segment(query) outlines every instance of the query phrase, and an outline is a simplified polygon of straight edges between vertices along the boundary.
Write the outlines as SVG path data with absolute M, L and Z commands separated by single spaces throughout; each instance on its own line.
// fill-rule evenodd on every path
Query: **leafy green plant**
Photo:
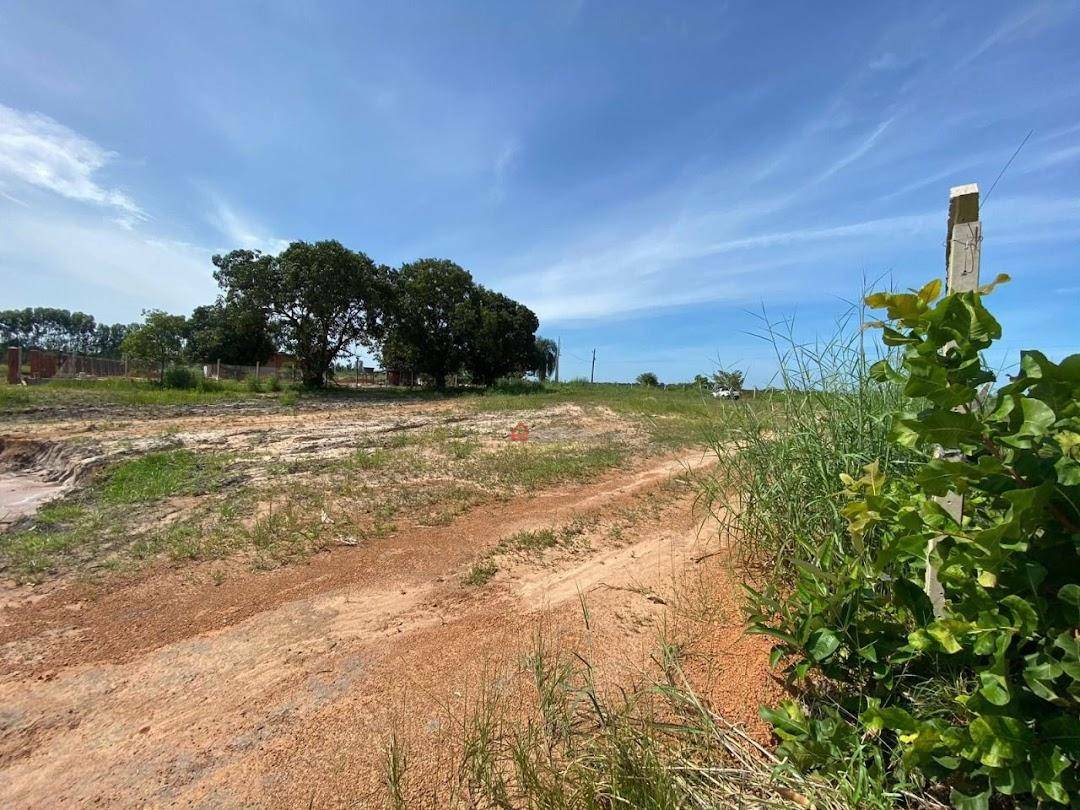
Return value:
M 187 390 L 196 389 L 199 380 L 198 376 L 190 369 L 185 366 L 174 366 L 164 371 L 162 378 L 162 387 L 168 389 Z
M 777 637 L 773 660 L 809 686 L 810 713 L 792 704 L 764 713 L 782 739 L 781 750 L 798 768 L 832 772 L 850 767 L 852 757 L 858 756 L 895 785 L 944 786 L 956 807 L 986 808 L 993 794 L 1007 794 L 1023 804 L 1080 801 L 1080 583 L 1080 355 L 1055 364 L 1038 351 L 1022 352 L 1019 375 L 999 388 L 979 357 L 1002 332 L 982 300 L 994 285 L 942 298 L 936 281 L 913 293 L 879 293 L 866 298 L 870 306 L 887 310 L 883 342 L 901 352 L 898 361 L 882 360 L 868 369 L 873 380 L 901 388 L 908 404 L 891 422 L 890 440 L 916 455 L 916 464 L 885 472 L 877 462 L 867 463 L 861 476 L 843 475 L 847 535 L 843 552 L 821 561 L 798 559 L 793 585 L 753 591 L 753 629 Z M 943 500 L 951 492 L 963 500 L 960 520 Z M 860 746 L 866 738 L 878 741 L 870 750 Z

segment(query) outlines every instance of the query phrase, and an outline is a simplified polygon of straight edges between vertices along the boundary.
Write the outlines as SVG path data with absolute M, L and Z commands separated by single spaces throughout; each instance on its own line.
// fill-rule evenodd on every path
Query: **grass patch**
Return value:
M 485 559 L 480 561 L 473 565 L 467 574 L 462 579 L 463 584 L 469 586 L 480 586 L 485 584 L 493 578 L 497 572 L 498 568 L 495 562 L 489 559 Z
M 497 387 L 476 396 L 469 404 L 479 412 L 492 412 L 532 410 L 566 404 L 607 408 L 620 415 L 641 421 L 655 445 L 671 449 L 704 443 L 709 427 L 723 422 L 731 410 L 753 408 L 754 401 L 733 402 L 713 399 L 707 392 L 684 388 L 661 389 L 652 387 L 571 382 Z
M 122 405 L 174 406 L 250 400 L 263 395 L 250 391 L 243 383 L 232 381 L 206 381 L 205 385 L 190 389 L 163 389 L 155 382 L 143 380 L 113 379 L 102 380 L 54 379 L 45 382 L 24 386 L 20 385 L 0 384 L 0 413 L 11 413 L 40 408 L 89 406 L 111 404 Z
M 470 477 L 510 489 L 533 489 L 561 482 L 587 479 L 602 471 L 621 465 L 626 458 L 626 449 L 614 444 L 587 446 L 554 444 L 506 448 L 478 456 L 469 466 Z
M 380 469 L 386 466 L 390 459 L 390 454 L 381 449 L 368 450 L 366 449 L 360 449 L 355 452 L 350 461 L 350 466 L 356 469 L 367 470 L 371 470 Z
M 529 530 L 521 531 L 507 537 L 500 541 L 499 548 L 511 551 L 537 553 L 557 545 L 560 539 L 554 530 L 548 529 Z
M 214 454 L 199 454 L 186 450 L 175 450 L 151 453 L 128 461 L 119 463 L 107 472 L 100 488 L 101 496 L 105 502 L 115 504 L 126 504 L 150 501 L 166 497 L 204 492 L 213 485 L 224 467 L 226 461 L 222 456 Z

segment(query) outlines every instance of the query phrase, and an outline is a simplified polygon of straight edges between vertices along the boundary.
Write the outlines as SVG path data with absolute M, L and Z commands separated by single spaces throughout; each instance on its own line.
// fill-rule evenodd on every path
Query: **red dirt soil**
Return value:
M 171 568 L 105 586 L 59 588 L 39 598 L 11 600 L 0 611 L 0 801 L 7 808 L 66 804 L 333 807 L 382 805 L 385 748 L 391 728 L 400 730 L 412 746 L 417 803 L 439 804 L 437 781 L 446 764 L 442 744 L 471 695 L 528 651 L 537 628 L 579 650 L 608 678 L 617 680 L 645 670 L 662 621 L 692 636 L 690 669 L 701 691 L 722 715 L 764 737 L 756 706 L 777 696 L 767 669 L 768 643 L 742 634 L 733 583 L 714 555 L 706 564 L 693 562 L 711 544 L 716 551 L 716 531 L 698 531 L 690 492 L 662 484 L 700 458 L 700 453 L 606 475 L 589 484 L 557 488 L 514 501 L 475 509 L 448 526 L 425 528 L 316 555 L 305 564 L 265 572 L 233 571 L 217 585 L 205 565 Z M 621 507 L 639 507 L 640 518 L 615 541 L 595 543 L 587 552 L 547 554 L 542 560 L 500 558 L 498 575 L 482 587 L 466 587 L 460 580 L 471 564 L 513 532 L 608 516 Z M 707 617 L 695 608 L 703 584 L 713 609 Z M 590 631 L 584 631 L 581 600 L 588 606 Z

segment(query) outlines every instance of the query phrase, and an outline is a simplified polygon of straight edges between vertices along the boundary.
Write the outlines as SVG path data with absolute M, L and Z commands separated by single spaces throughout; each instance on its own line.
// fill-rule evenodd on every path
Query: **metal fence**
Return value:
M 275 378 L 285 381 L 297 381 L 301 378 L 298 369 L 292 365 L 283 365 L 279 366 L 258 364 L 250 366 L 225 364 L 219 362 L 203 364 L 201 367 L 204 377 L 219 380 L 235 380 L 239 381 L 251 379 L 268 380 Z

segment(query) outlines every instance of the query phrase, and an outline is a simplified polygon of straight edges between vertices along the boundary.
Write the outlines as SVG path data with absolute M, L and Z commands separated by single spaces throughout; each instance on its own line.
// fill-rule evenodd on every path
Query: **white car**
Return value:
M 737 400 L 740 398 L 740 394 L 739 390 L 724 387 L 720 387 L 713 390 L 712 394 L 713 398 L 720 399 L 728 399 Z

